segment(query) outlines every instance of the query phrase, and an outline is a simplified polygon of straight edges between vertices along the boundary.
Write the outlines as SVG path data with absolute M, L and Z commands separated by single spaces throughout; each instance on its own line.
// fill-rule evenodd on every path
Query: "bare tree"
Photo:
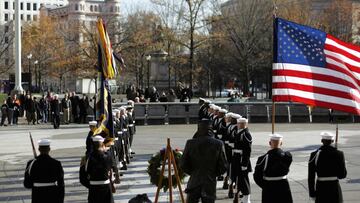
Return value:
M 5 73 L 9 71 L 13 66 L 15 61 L 11 58 L 8 58 L 12 55 L 10 53 L 14 38 L 15 35 L 13 29 L 13 22 L 11 21 L 0 27 L 0 75 Z

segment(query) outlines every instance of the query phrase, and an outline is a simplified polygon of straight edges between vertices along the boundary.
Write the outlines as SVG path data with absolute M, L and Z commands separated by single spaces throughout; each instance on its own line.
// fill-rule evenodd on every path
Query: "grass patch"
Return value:
M 6 94 L 4 94 L 0 93 L 0 107 L 3 103 L 3 101 L 7 99 L 8 95 Z

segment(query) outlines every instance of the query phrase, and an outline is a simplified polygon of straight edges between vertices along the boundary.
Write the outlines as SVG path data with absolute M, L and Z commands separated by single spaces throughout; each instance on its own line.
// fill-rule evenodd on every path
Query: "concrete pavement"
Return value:
M 21 125 L 0 128 L 0 202 L 30 202 L 30 191 L 23 188 L 22 183 L 25 165 L 28 159 L 33 158 L 28 133 L 31 132 L 35 140 L 46 137 L 52 139 L 52 156 L 62 161 L 65 172 L 66 194 L 65 202 L 87 202 L 87 189 L 79 184 L 78 177 L 78 171 L 80 159 L 85 150 L 85 140 L 88 130 L 86 125 L 66 125 L 57 130 L 53 129 L 51 125 L 41 125 L 33 126 Z M 150 185 L 146 170 L 149 157 L 165 146 L 167 137 L 171 138 L 172 146 L 182 149 L 187 139 L 191 138 L 195 131 L 197 125 L 162 125 L 160 126 L 138 126 L 133 148 L 137 153 L 128 171 L 124 172 L 121 184 L 117 186 L 115 197 L 116 202 L 126 202 L 137 194 L 146 193 L 153 199 L 157 187 Z M 308 202 L 307 185 L 307 163 L 310 152 L 320 146 L 320 132 L 324 130 L 335 131 L 335 125 L 327 124 L 276 124 L 276 132 L 285 135 L 283 148 L 292 152 L 293 156 L 293 162 L 289 176 L 294 202 Z M 341 124 L 339 128 L 339 148 L 345 152 L 349 177 L 341 181 L 345 202 L 359 202 L 360 196 L 360 124 Z M 250 124 L 249 127 L 253 135 L 253 149 L 251 161 L 254 167 L 257 157 L 268 151 L 268 135 L 271 130 L 271 124 Z M 252 202 L 261 202 L 261 189 L 254 184 L 251 173 L 252 193 L 251 198 Z M 221 189 L 222 184 L 218 182 L 218 202 L 233 202 L 226 198 L 228 192 Z M 167 195 L 162 192 L 161 197 L 161 202 L 167 202 Z M 175 194 L 175 199 L 179 200 L 179 195 Z

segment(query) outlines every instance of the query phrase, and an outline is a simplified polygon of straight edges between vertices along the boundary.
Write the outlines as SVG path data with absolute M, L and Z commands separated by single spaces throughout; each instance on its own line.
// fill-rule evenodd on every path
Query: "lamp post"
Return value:
M 151 55 L 150 54 L 146 56 L 147 64 L 147 88 L 149 91 L 150 85 L 150 67 Z
M 28 68 L 29 78 L 30 76 L 29 81 L 29 89 L 31 93 L 32 83 L 31 68 L 31 60 L 32 56 L 31 52 L 28 56 L 27 54 L 27 57 L 29 61 L 29 68 L 28 66 L 29 70 Z
M 35 73 L 35 86 L 37 90 L 38 86 L 38 82 L 37 84 L 38 76 L 37 72 L 38 74 L 37 69 L 38 60 L 36 60 L 34 61 Z

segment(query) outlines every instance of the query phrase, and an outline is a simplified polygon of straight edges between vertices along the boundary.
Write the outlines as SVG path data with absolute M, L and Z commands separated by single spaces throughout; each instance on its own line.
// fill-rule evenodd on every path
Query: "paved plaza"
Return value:
M 47 137 L 52 139 L 52 150 L 51 155 L 61 161 L 65 172 L 65 181 L 66 189 L 65 202 L 74 203 L 87 202 L 87 189 L 79 184 L 78 173 L 80 158 L 85 153 L 85 140 L 88 130 L 87 125 L 71 125 L 61 126 L 59 130 L 55 130 L 49 125 L 32 126 L 22 125 L 0 128 L 0 202 L 30 202 L 31 196 L 30 190 L 25 189 L 22 184 L 25 164 L 33 156 L 28 132 L 32 133 L 34 140 Z M 172 146 L 182 149 L 187 139 L 191 138 L 195 131 L 197 125 L 163 125 L 161 126 L 138 126 L 133 148 L 137 153 L 128 169 L 121 178 L 121 184 L 117 186 L 117 191 L 114 196 L 117 203 L 125 203 L 137 194 L 147 193 L 153 201 L 157 187 L 151 185 L 146 170 L 150 156 L 165 146 L 167 136 L 171 138 Z M 309 202 L 307 190 L 307 163 L 310 152 L 319 147 L 320 139 L 319 133 L 323 130 L 329 130 L 335 132 L 335 125 L 327 124 L 276 124 L 276 132 L 285 135 L 283 149 L 290 150 L 293 155 L 293 161 L 289 175 L 294 202 Z M 339 148 L 345 152 L 348 174 L 347 178 L 341 181 L 345 203 L 352 202 L 359 202 L 360 196 L 360 124 L 340 124 L 339 129 Z M 271 130 L 271 124 L 248 124 L 253 136 L 252 163 L 254 167 L 257 157 L 268 150 L 268 135 Z M 261 195 L 260 188 L 254 184 L 251 173 L 250 178 L 252 182 L 252 189 L 251 200 L 255 203 L 261 201 Z M 217 202 L 232 202 L 227 196 L 227 191 L 221 189 L 222 183 L 218 181 Z M 160 202 L 168 202 L 166 194 L 162 192 Z M 175 196 L 176 202 L 180 202 L 177 190 Z

